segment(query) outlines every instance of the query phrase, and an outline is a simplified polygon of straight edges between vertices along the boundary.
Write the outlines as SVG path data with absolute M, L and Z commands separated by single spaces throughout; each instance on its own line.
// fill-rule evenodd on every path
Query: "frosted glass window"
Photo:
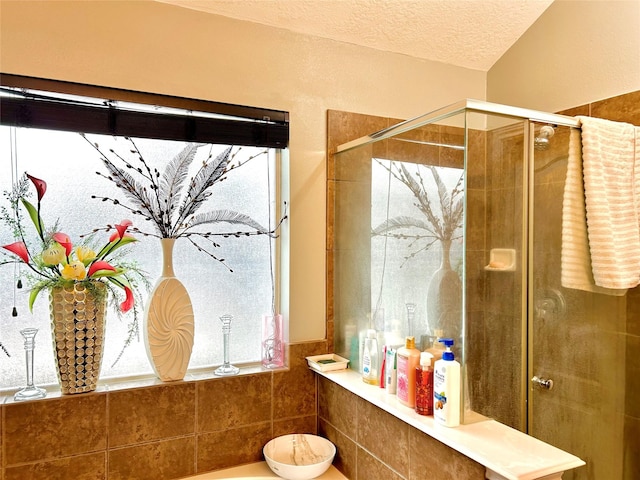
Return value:
M 189 369 L 219 365 L 223 360 L 222 335 L 219 317 L 224 314 L 234 315 L 229 358 L 235 364 L 260 361 L 261 316 L 271 311 L 278 280 L 277 271 L 272 272 L 278 243 L 265 235 L 215 237 L 220 246 L 213 251 L 224 264 L 199 251 L 185 239 L 177 240 L 174 251 L 174 270 L 189 292 L 193 303 L 195 322 L 195 341 Z M 26 172 L 47 182 L 48 188 L 42 204 L 42 217 L 49 228 L 59 219 L 59 228 L 77 242 L 80 235 L 127 218 L 143 231 L 155 231 L 152 224 L 110 202 L 103 202 L 90 196 L 117 198 L 124 201 L 124 194 L 96 172 L 106 173 L 97 153 L 78 133 L 2 126 L 0 132 L 0 191 L 9 191 L 12 185 L 11 158 L 16 158 L 18 175 Z M 19 330 L 26 327 L 38 328 L 35 355 L 35 381 L 37 385 L 56 384 L 50 325 L 48 296 L 44 291 L 36 301 L 32 314 L 28 310 L 28 288 L 14 288 L 22 269 L 3 264 L 0 268 L 0 339 L 11 355 L 10 359 L 0 350 L 0 389 L 19 388 L 25 383 L 23 343 Z M 227 179 L 213 187 L 212 195 L 201 210 L 230 209 L 249 215 L 263 226 L 274 226 L 283 208 L 278 204 L 276 176 L 279 158 L 278 150 L 242 146 L 235 160 L 241 161 L 255 155 L 261 154 L 227 175 Z M 146 356 L 140 315 L 140 332 L 115 365 L 128 333 L 130 316 L 120 319 L 109 309 L 101 381 L 113 377 L 152 374 L 152 369 Z M 161 273 L 161 248 L 158 238 L 135 235 L 140 240 L 133 245 L 127 258 L 136 258 L 152 285 Z M 145 159 L 160 170 L 185 144 L 181 142 L 147 139 L 134 139 Z M 105 150 L 127 151 L 130 147 L 123 137 L 88 135 Z M 227 145 L 206 145 L 197 150 L 203 161 L 211 150 L 214 155 Z M 0 232 L 0 245 L 12 243 L 15 238 L 4 223 Z M 234 232 L 239 228 L 226 224 L 204 227 L 205 231 Z M 15 133 L 15 148 L 11 152 L 10 137 L 12 128 Z M 19 312 L 17 317 L 10 316 L 14 304 Z M 25 225 L 30 234 L 32 225 L 27 217 Z M 2 198 L 0 204 L 8 206 L 7 198 Z M 142 289 L 145 300 L 149 293 Z M 202 162 L 197 157 L 194 166 Z

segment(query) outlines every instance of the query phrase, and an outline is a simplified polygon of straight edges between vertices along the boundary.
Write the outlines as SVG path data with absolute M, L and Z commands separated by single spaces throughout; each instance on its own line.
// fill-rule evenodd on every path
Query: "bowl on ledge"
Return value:
M 273 472 L 280 477 L 287 480 L 311 480 L 323 474 L 331 465 L 336 453 L 335 445 L 324 437 L 308 434 L 289 434 L 274 438 L 264 446 L 263 451 L 266 462 Z

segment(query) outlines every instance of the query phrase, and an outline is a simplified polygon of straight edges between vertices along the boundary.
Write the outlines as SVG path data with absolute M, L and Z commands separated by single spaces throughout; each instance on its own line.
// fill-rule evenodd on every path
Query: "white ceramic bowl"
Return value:
M 276 475 L 287 480 L 310 480 L 322 475 L 330 466 L 336 453 L 336 449 L 333 443 L 322 437 L 309 434 L 290 434 L 274 438 L 264 446 L 263 451 L 267 464 Z

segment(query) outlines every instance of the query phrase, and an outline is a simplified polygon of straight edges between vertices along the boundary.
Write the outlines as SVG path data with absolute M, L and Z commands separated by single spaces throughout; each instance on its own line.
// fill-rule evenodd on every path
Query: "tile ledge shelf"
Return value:
M 208 366 L 189 369 L 182 380 L 166 382 L 159 379 L 153 374 L 148 374 L 133 376 L 105 378 L 99 380 L 96 390 L 92 392 L 62 395 L 59 384 L 37 384 L 37 386 L 45 389 L 47 393 L 46 397 L 39 399 L 32 399 L 18 402 L 14 400 L 14 395 L 20 388 L 0 389 L 0 405 L 7 404 L 27 403 L 35 401 L 43 401 L 64 398 L 76 398 L 94 393 L 104 393 L 159 386 L 177 385 L 183 383 L 230 378 L 233 376 L 219 376 L 214 373 L 217 366 Z M 289 366 L 274 368 L 267 368 L 256 362 L 235 364 L 241 369 L 235 377 L 265 373 L 285 372 L 289 370 Z
M 316 374 L 324 377 L 408 424 L 484 466 L 487 480 L 560 480 L 564 471 L 585 465 L 584 461 L 577 457 L 526 434 L 493 420 L 489 419 L 453 428 L 446 427 L 435 423 L 433 418 L 419 415 L 412 409 L 401 404 L 394 395 L 389 395 L 382 389 L 364 383 L 359 374 L 349 369 L 339 371 L 323 372 L 312 370 Z

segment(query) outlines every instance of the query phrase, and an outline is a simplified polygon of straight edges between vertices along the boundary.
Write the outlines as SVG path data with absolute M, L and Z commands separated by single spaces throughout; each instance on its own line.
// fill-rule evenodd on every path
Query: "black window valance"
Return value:
M 288 147 L 289 133 L 288 112 L 178 97 L 161 95 L 5 74 L 0 74 L 0 124 L 13 126 L 171 140 L 277 148 Z

